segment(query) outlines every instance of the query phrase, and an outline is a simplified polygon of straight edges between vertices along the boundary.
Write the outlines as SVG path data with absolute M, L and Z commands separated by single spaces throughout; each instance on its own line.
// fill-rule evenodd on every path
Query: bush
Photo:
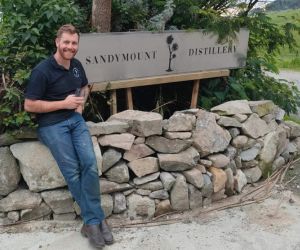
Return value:
M 57 28 L 66 23 L 72 23 L 77 26 L 83 23 L 83 17 L 75 4 L 68 0 L 51 0 L 47 1 L 43 0 L 17 0 L 13 1 L 7 0 L 0 0 L 2 19 L 0 25 L 0 60 L 2 80 L 0 91 L 0 133 L 7 129 L 17 129 L 21 126 L 32 126 L 33 122 L 28 113 L 23 111 L 23 94 L 26 82 L 34 65 L 51 54 L 54 50 L 54 39 Z

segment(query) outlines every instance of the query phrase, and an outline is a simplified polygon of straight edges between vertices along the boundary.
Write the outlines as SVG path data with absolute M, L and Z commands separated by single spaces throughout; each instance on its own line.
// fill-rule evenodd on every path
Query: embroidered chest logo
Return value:
M 73 75 L 77 78 L 81 77 L 80 76 L 79 71 L 76 67 L 74 68 L 73 69 Z

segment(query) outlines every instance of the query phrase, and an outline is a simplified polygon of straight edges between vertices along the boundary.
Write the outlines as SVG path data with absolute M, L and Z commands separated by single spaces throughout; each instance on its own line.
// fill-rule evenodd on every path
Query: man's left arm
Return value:
M 75 111 L 81 114 L 82 114 L 84 107 L 85 104 L 89 95 L 90 89 L 88 84 L 86 85 L 85 86 L 81 88 L 80 92 L 80 96 L 83 97 L 84 97 L 84 103 L 82 105 L 78 106 L 78 107 Z

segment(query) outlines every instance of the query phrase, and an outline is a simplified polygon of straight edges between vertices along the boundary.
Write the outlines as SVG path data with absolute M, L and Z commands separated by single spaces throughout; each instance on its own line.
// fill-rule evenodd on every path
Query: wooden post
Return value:
M 194 80 L 192 94 L 191 104 L 190 108 L 195 108 L 197 107 L 198 97 L 199 88 L 200 84 L 200 80 L 198 79 L 196 80 Z
M 133 103 L 132 94 L 132 90 L 131 88 L 127 88 L 126 91 L 127 105 L 127 109 L 133 110 Z
M 116 90 L 111 90 L 110 93 L 110 103 L 111 101 L 110 108 L 110 113 L 112 114 L 116 114 L 117 112 L 117 99 Z

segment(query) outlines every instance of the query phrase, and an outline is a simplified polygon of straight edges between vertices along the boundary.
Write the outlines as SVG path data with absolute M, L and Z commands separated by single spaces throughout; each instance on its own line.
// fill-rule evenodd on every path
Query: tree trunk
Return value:
M 92 27 L 98 32 L 110 32 L 111 26 L 111 0 L 93 0 L 92 13 Z

